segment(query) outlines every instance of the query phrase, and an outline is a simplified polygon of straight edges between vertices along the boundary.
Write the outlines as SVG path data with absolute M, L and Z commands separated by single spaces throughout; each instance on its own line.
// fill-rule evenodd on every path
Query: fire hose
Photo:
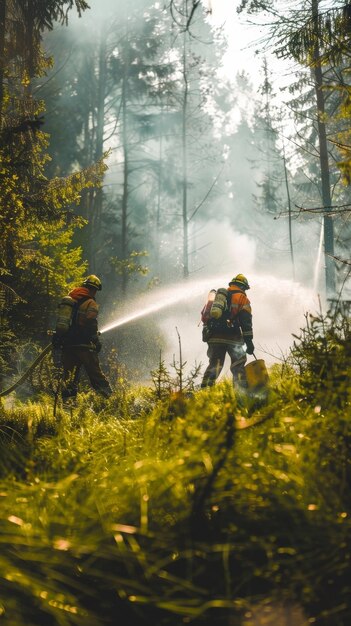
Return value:
M 22 384 L 28 378 L 31 373 L 52 349 L 52 343 L 50 343 L 42 350 L 29 367 L 22 375 L 19 379 L 8 388 L 3 391 L 0 391 L 0 398 L 5 396 L 9 394 Z M 52 332 L 47 333 L 52 335 Z M 100 335 L 101 333 L 97 333 Z
M 52 349 L 52 344 L 50 343 L 42 350 L 30 366 L 22 375 L 17 381 L 8 388 L 3 391 L 0 391 L 0 397 L 3 397 L 9 394 L 22 384 L 28 377 L 31 373 L 44 358 Z

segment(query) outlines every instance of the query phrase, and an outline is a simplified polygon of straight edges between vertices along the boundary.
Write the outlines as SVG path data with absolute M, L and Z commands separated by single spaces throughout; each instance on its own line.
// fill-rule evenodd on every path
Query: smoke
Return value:
M 207 344 L 202 342 L 201 332 L 200 313 L 206 301 L 208 293 L 212 288 L 227 287 L 232 277 L 238 273 L 242 273 L 247 276 L 251 287 L 247 294 L 252 304 L 255 352 L 256 358 L 262 358 L 270 365 L 286 357 L 293 342 L 292 334 L 298 334 L 300 329 L 305 325 L 305 315 L 309 312 L 315 313 L 319 306 L 318 298 L 314 291 L 300 283 L 279 276 L 281 267 L 272 268 L 272 273 L 263 273 L 257 265 L 256 253 L 257 243 L 247 235 L 235 232 L 227 220 L 221 221 L 212 220 L 203 225 L 198 240 L 199 248 L 207 245 L 198 256 L 197 261 L 202 267 L 197 273 L 190 276 L 188 280 L 174 285 L 169 284 L 140 299 L 129 306 L 129 316 L 134 319 L 133 310 L 139 318 L 143 310 L 152 317 L 165 339 L 166 346 L 163 358 L 168 366 L 175 360 L 179 360 L 178 332 L 181 340 L 182 359 L 187 362 L 187 372 L 197 364 L 202 363 L 204 368 L 207 362 Z M 229 363 L 226 362 L 222 375 L 228 375 Z M 151 304 L 155 310 L 147 311 Z
M 316 313 L 318 302 L 312 291 L 305 288 L 301 285 L 290 280 L 283 280 L 271 275 L 261 275 L 246 271 L 245 264 L 241 264 L 237 271 L 244 271 L 248 277 L 251 287 L 247 294 L 252 304 L 255 353 L 256 357 L 265 360 L 268 366 L 278 362 L 287 356 L 293 340 L 292 334 L 298 334 L 300 329 L 305 325 L 305 315 L 309 312 Z M 189 368 L 201 362 L 205 366 L 207 362 L 207 344 L 203 343 L 201 336 L 200 312 L 206 301 L 208 292 L 212 288 L 227 287 L 232 275 L 209 275 L 207 279 L 195 282 L 193 297 L 188 297 L 186 302 L 178 302 L 171 312 L 165 310 L 159 322 L 160 327 L 167 340 L 167 350 L 165 356 L 165 361 L 170 364 L 174 358 L 179 361 L 177 330 L 181 338 L 182 352 L 182 359 L 187 362 Z M 225 365 L 223 374 L 227 376 L 229 369 L 229 360 Z M 197 292 L 202 289 L 201 295 Z
M 203 150 L 191 162 L 188 193 L 189 245 L 189 280 L 173 285 L 174 277 L 182 274 L 182 223 L 176 216 L 180 214 L 180 194 L 175 194 L 177 179 L 172 181 L 172 160 L 166 161 L 167 152 L 172 153 L 170 138 L 162 154 L 164 168 L 169 170 L 168 187 L 163 190 L 160 231 L 156 234 L 155 221 L 151 212 L 155 210 L 154 193 L 145 163 L 138 179 L 136 173 L 133 182 L 138 190 L 130 200 L 130 220 L 138 235 L 141 249 L 148 248 L 151 260 L 151 277 L 160 277 L 162 289 L 153 291 L 151 297 L 156 304 L 156 310 L 144 296 L 138 301 L 127 302 L 127 310 L 116 309 L 104 325 L 126 316 L 125 324 L 132 320 L 137 323 L 134 311 L 142 312 L 161 329 L 166 341 L 164 358 L 167 364 L 178 358 L 178 331 L 181 338 L 183 358 L 190 367 L 199 362 L 206 364 L 206 346 L 201 339 L 200 313 L 210 288 L 226 287 L 235 274 L 243 272 L 248 278 L 252 288 L 248 293 L 252 303 L 256 355 L 270 364 L 282 358 L 291 346 L 293 333 L 297 333 L 304 324 L 305 312 L 319 308 L 312 287 L 320 233 L 315 223 L 293 224 L 297 283 L 293 281 L 290 254 L 287 221 L 274 219 L 265 209 L 260 209 L 254 197 L 258 193 L 264 170 L 264 164 L 248 124 L 242 124 L 241 130 L 230 138 L 223 130 L 223 139 L 230 155 L 223 171 L 221 158 Z M 135 7 L 145 8 L 148 3 L 144 0 L 133 0 L 131 5 L 111 0 L 92 0 L 91 8 L 80 20 L 71 18 L 69 26 L 78 36 L 79 30 L 94 41 L 108 17 L 114 15 L 103 34 L 116 44 L 125 12 Z M 115 162 L 111 163 L 105 189 L 107 198 L 113 188 L 119 193 L 121 188 L 121 167 L 114 151 Z M 154 138 L 144 144 L 150 160 L 159 158 L 159 145 Z M 201 137 L 202 145 L 213 143 L 212 126 L 207 119 Z M 158 244 L 157 238 L 167 240 L 167 245 L 160 251 L 161 263 L 155 258 L 153 267 L 152 258 Z M 101 247 L 107 262 L 112 252 L 104 239 Z M 142 162 L 143 153 L 138 153 L 132 155 Z M 97 273 L 103 272 L 103 257 Z M 140 10 L 140 25 L 143 21 L 143 11 Z M 150 370 L 155 367 L 150 355 Z M 211 185 L 217 176 L 219 184 Z M 116 227 L 107 222 L 107 229 Z M 194 221 L 189 218 L 196 211 Z M 139 283 L 135 285 L 140 294 Z M 112 298 L 117 301 L 118 293 Z
M 118 15 L 120 19 L 125 19 L 130 11 L 130 6 L 122 0 L 89 0 L 89 8 L 83 13 L 81 18 L 72 11 L 69 17 L 69 26 L 78 29 L 83 24 L 90 23 L 91 28 L 95 25 L 100 25 L 106 21 L 110 14 Z M 133 5 L 139 5 L 144 8 L 146 4 L 145 0 L 133 0 Z
M 251 272 L 254 267 L 256 255 L 256 242 L 246 234 L 235 231 L 231 225 L 229 219 L 217 218 L 219 219 L 212 219 L 201 225 L 201 232 L 196 241 L 193 243 L 195 259 L 193 259 L 192 264 L 194 271 L 205 277 L 209 274 L 213 274 L 222 271 L 227 272 L 231 275 L 229 279 L 238 273 L 243 273 L 240 268 L 242 266 L 246 268 L 246 273 Z M 197 271 L 197 267 L 202 268 Z
M 307 288 L 300 283 L 288 279 L 284 279 L 273 273 L 263 273 L 256 266 L 256 243 L 247 235 L 236 233 L 226 221 L 222 222 L 210 220 L 202 229 L 201 240 L 209 243 L 205 257 L 201 257 L 204 265 L 198 273 L 177 284 L 167 284 L 126 304 L 126 308 L 105 323 L 105 329 L 132 321 L 135 325 L 138 319 L 146 317 L 159 329 L 164 339 L 165 346 L 162 358 L 169 369 L 173 362 L 180 360 L 178 332 L 180 337 L 182 361 L 186 363 L 185 372 L 189 373 L 196 365 L 202 364 L 202 374 L 207 363 L 207 344 L 202 341 L 202 324 L 200 320 L 200 313 L 207 299 L 208 292 L 214 288 L 227 287 L 230 280 L 238 273 L 242 273 L 249 279 L 250 289 L 247 293 L 252 305 L 255 354 L 257 358 L 264 359 L 268 366 L 280 361 L 287 356 L 293 341 L 292 334 L 299 334 L 299 330 L 305 325 L 305 315 L 310 312 L 314 314 L 319 306 L 318 299 L 312 288 Z M 230 376 L 228 359 L 223 369 L 222 376 Z M 158 365 L 150 362 L 150 371 Z
M 300 329 L 305 325 L 305 316 L 307 312 L 315 312 L 319 307 L 318 297 L 314 290 L 290 279 L 281 277 L 282 273 L 281 263 L 272 266 L 269 273 L 262 270 L 257 260 L 257 243 L 247 235 L 236 232 L 227 221 L 209 221 L 203 231 L 202 241 L 212 241 L 208 249 L 205 267 L 199 273 L 199 284 L 203 285 L 202 296 L 196 296 L 189 302 L 187 307 L 179 307 L 177 316 L 169 315 L 162 321 L 162 327 L 167 336 L 176 341 L 175 326 L 182 337 L 184 360 L 207 363 L 206 351 L 208 346 L 201 341 L 201 324 L 198 328 L 200 312 L 206 300 L 208 292 L 211 288 L 227 287 L 232 277 L 238 273 L 242 273 L 249 279 L 250 289 L 247 293 L 252 305 L 255 352 L 257 358 L 263 358 L 269 365 L 285 357 L 289 351 L 293 341 L 292 334 L 298 334 Z M 173 347 L 169 346 L 169 358 Z

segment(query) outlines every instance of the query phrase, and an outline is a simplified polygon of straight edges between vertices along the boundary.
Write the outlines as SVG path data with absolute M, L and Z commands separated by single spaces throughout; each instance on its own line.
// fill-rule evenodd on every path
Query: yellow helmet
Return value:
M 247 278 L 242 274 L 237 274 L 230 282 L 229 284 L 236 284 L 240 287 L 245 290 L 250 289 L 250 287 Z
M 83 281 L 82 286 L 89 288 L 93 288 L 99 291 L 102 289 L 102 285 L 100 279 L 95 275 L 90 275 Z

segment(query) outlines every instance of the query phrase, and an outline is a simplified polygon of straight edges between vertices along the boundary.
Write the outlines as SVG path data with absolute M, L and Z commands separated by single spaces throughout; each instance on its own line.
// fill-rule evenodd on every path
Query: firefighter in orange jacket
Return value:
M 208 344 L 207 355 L 209 359 L 209 364 L 204 374 L 201 386 L 202 388 L 213 385 L 221 372 L 224 364 L 226 353 L 230 355 L 231 363 L 230 369 L 232 373 L 234 386 L 244 391 L 247 387 L 245 371 L 246 353 L 251 355 L 254 353 L 252 322 L 252 314 L 250 302 L 245 293 L 250 287 L 247 278 L 242 274 L 238 274 L 230 281 L 227 293 L 227 309 L 219 319 L 211 319 L 205 312 L 206 306 L 202 312 L 202 320 L 204 324 L 203 333 L 203 338 Z M 246 343 L 246 352 L 243 347 Z
M 90 275 L 84 281 L 81 286 L 74 289 L 70 292 L 69 296 L 74 302 L 71 325 L 68 330 L 61 336 L 58 326 L 53 338 L 53 348 L 61 348 L 62 352 L 61 356 L 63 371 L 63 378 L 62 397 L 64 401 L 77 397 L 80 369 L 84 367 L 93 389 L 105 397 L 109 397 L 113 393 L 110 385 L 100 366 L 98 354 L 102 348 L 99 338 L 97 318 L 98 314 L 98 306 L 95 299 L 96 293 L 102 289 L 101 281 L 96 275 Z

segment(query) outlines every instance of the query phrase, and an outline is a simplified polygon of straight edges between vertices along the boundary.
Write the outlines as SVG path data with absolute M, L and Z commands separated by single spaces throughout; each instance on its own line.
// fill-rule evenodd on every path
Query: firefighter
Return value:
M 102 287 L 100 279 L 94 275 L 89 275 L 80 286 L 74 289 L 61 302 L 56 329 L 53 338 L 53 347 L 61 350 L 61 359 L 63 370 L 62 398 L 64 403 L 77 397 L 80 369 L 84 368 L 94 390 L 107 398 L 113 393 L 108 380 L 101 370 L 98 354 L 102 348 L 99 338 L 97 318 L 98 314 L 98 306 L 95 299 L 97 291 L 101 291 Z
M 254 353 L 252 322 L 252 314 L 250 302 L 245 293 L 250 287 L 247 278 L 242 274 L 238 274 L 229 283 L 228 290 L 220 289 L 217 293 L 222 292 L 226 301 L 222 308 L 224 309 L 222 315 L 217 319 L 211 319 L 210 314 L 211 308 L 205 306 L 202 312 L 203 330 L 203 340 L 208 343 L 207 355 L 209 359 L 209 363 L 202 380 L 201 388 L 213 385 L 221 372 L 224 364 L 226 354 L 227 352 L 231 360 L 231 370 L 234 386 L 244 392 L 247 388 L 245 371 L 246 353 L 251 355 Z M 211 307 L 221 306 L 220 302 L 215 301 Z M 244 348 L 246 343 L 246 352 Z

